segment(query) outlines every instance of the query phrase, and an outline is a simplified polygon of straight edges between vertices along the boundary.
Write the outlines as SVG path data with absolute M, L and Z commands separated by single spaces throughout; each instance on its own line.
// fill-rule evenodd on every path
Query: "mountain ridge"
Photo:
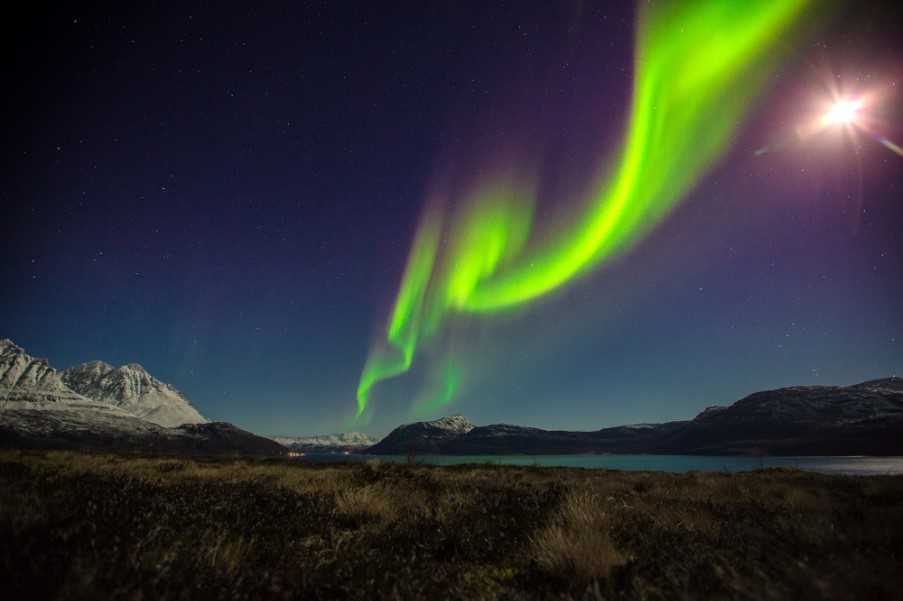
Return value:
M 138 417 L 166 427 L 173 427 L 188 423 L 204 423 L 208 422 L 178 390 L 154 377 L 139 363 L 129 363 L 116 368 L 102 361 L 92 361 L 65 369 L 61 375 L 64 383 L 76 392 L 92 399 L 122 408 Z
M 306 436 L 268 436 L 273 440 L 291 450 L 307 453 L 326 453 L 355 452 L 363 450 L 373 445 L 378 441 L 370 436 L 359 432 L 346 432 L 340 433 L 314 435 Z
M 125 409 L 139 404 L 146 396 L 130 394 L 147 388 L 154 391 L 175 389 L 155 379 L 136 363 L 115 368 L 99 360 L 80 365 L 79 372 L 91 381 L 119 372 L 119 381 L 125 381 L 121 390 L 128 393 L 117 404 L 118 397 L 99 394 L 92 398 L 72 390 L 65 382 L 65 373 L 55 370 L 46 359 L 35 359 L 8 338 L 0 341 L 0 448 L 67 448 L 157 453 L 202 454 L 283 455 L 286 450 L 277 443 L 223 422 L 208 422 L 180 423 L 174 426 L 161 425 Z M 164 417 L 171 418 L 178 413 L 184 398 L 180 396 L 173 405 L 145 403 L 146 415 L 162 405 L 165 410 L 175 406 L 177 411 L 168 411 Z M 165 402 L 174 399 L 164 395 Z M 131 375 L 138 381 L 128 380 Z
M 549 430 L 506 424 L 476 425 L 460 431 L 435 426 L 448 418 L 399 426 L 366 452 L 370 454 L 549 454 L 604 453 L 832 455 L 903 455 L 903 378 L 890 377 L 847 386 L 795 386 L 752 393 L 727 406 L 709 406 L 692 419 L 658 424 L 621 425 L 590 431 Z

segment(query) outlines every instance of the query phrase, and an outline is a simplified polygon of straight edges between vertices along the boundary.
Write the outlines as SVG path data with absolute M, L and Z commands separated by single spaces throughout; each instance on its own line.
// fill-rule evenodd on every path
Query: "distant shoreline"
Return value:
M 769 456 L 721 455 L 678 455 L 642 453 L 634 454 L 567 454 L 545 455 L 515 454 L 501 455 L 497 454 L 453 455 L 448 454 L 400 455 L 372 455 L 361 453 L 309 453 L 295 459 L 300 461 L 340 463 L 346 461 L 350 463 L 373 461 L 401 464 L 410 463 L 432 465 L 506 465 L 522 467 L 575 468 L 627 471 L 643 471 L 669 473 L 686 473 L 691 471 L 739 473 L 764 469 L 788 468 L 827 474 L 850 475 L 903 475 L 903 456 Z

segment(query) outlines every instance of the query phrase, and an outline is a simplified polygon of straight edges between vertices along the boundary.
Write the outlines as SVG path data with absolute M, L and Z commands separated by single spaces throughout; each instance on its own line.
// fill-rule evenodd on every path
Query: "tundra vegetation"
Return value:
M 676 474 L 483 465 L 439 467 L 368 462 L 335 464 L 279 460 L 170 458 L 46 451 L 4 451 L 0 453 L 0 576 L 7 599 L 700 599 L 899 599 L 903 584 L 903 477 L 832 476 L 781 469 L 738 474 L 704 473 Z

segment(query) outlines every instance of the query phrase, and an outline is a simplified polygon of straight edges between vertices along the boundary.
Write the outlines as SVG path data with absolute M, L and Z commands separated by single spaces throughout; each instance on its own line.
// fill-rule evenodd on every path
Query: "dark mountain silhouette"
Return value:
M 461 416 L 400 426 L 366 452 L 373 454 L 436 453 L 451 454 L 520 454 L 622 453 L 816 455 L 903 455 L 903 378 L 892 377 L 845 387 L 829 386 L 789 387 L 752 394 L 728 406 L 710 407 L 691 420 L 665 423 L 613 427 L 584 432 L 560 431 L 501 424 L 477 427 Z

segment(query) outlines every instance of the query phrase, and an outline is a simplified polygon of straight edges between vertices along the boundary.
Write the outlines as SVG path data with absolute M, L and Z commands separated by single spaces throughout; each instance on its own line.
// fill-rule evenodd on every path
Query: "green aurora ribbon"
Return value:
M 374 384 L 409 371 L 419 346 L 437 334 L 451 313 L 489 313 L 521 305 L 558 289 L 636 243 L 674 208 L 728 147 L 746 113 L 762 89 L 779 50 L 779 42 L 801 15 L 807 0 L 692 0 L 685 2 L 644 2 L 639 15 L 635 52 L 634 84 L 628 127 L 613 170 L 592 182 L 570 227 L 531 246 L 534 198 L 533 187 L 508 175 L 485 183 L 454 205 L 461 208 L 454 214 L 432 205 L 425 213 L 419 224 L 384 338 L 374 345 L 366 361 L 357 391 L 357 417 L 363 416 Z M 449 359 L 440 371 L 438 392 L 421 404 L 432 410 L 451 401 L 462 377 L 459 367 Z

